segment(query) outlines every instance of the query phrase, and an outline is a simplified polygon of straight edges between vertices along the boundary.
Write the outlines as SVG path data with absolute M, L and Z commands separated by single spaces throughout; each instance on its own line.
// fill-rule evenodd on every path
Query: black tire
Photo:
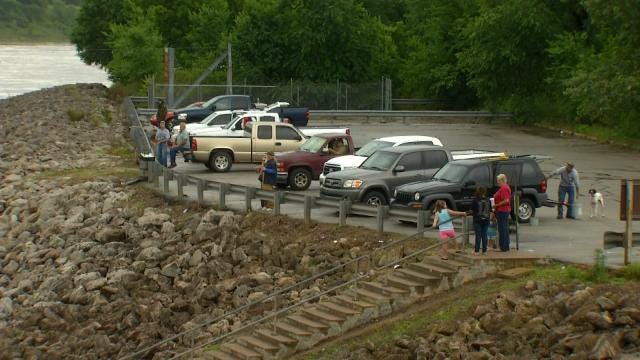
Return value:
M 233 161 L 231 155 L 228 151 L 218 150 L 213 152 L 210 158 L 209 162 L 209 166 L 213 171 L 218 172 L 227 172 L 231 169 Z
M 312 178 L 311 172 L 304 168 L 296 168 L 290 172 L 288 182 L 289 180 L 289 185 L 292 190 L 304 190 L 308 189 L 311 184 Z
M 362 200 L 362 204 L 363 203 L 370 206 L 383 206 L 388 204 L 388 200 L 386 198 L 384 194 L 378 191 L 370 191 L 365 194 L 365 195 Z
M 517 213 L 517 218 L 520 223 L 529 223 L 531 218 L 535 216 L 536 210 L 535 204 L 531 199 L 527 198 L 521 198 L 519 203 L 519 207 L 520 208 L 516 209 Z

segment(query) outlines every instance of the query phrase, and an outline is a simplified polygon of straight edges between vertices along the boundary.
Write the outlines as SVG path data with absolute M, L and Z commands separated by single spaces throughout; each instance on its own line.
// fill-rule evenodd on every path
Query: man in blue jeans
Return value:
M 560 182 L 558 190 L 558 203 L 557 210 L 558 208 L 557 219 L 563 219 L 563 208 L 565 201 L 565 197 L 568 197 L 567 205 L 568 203 L 566 218 L 571 219 L 575 219 L 575 214 L 574 210 L 575 200 L 579 195 L 579 175 L 573 163 L 568 162 L 565 166 L 557 169 L 551 172 L 548 177 L 549 179 L 559 174 L 560 178 Z
M 186 121 L 184 118 L 180 118 L 180 130 L 176 136 L 175 143 L 170 150 L 170 168 L 176 167 L 176 157 L 178 152 L 182 153 L 185 162 L 189 161 L 187 154 L 190 152 L 189 135 L 186 129 Z M 186 118 L 186 114 L 180 114 L 180 116 L 185 115 L 185 119 Z

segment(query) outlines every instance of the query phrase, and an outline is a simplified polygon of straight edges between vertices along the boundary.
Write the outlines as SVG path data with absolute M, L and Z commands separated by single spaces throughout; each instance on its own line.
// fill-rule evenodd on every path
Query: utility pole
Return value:
M 232 96 L 233 92 L 233 77 L 232 72 L 233 74 L 232 59 L 232 54 L 231 43 L 228 43 L 227 52 L 228 59 L 227 60 L 227 94 Z
M 171 107 L 173 107 L 175 94 L 174 90 L 175 82 L 175 49 L 171 47 L 167 48 L 168 62 L 168 81 L 167 100 L 167 104 Z

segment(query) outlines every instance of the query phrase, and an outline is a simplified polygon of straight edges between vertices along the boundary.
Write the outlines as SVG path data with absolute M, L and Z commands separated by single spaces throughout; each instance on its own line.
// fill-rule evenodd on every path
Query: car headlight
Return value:
M 393 197 L 396 198 L 397 198 L 397 190 L 394 190 Z
M 414 199 L 415 201 L 419 201 L 421 197 L 421 194 L 418 192 L 417 191 L 414 195 Z
M 344 188 L 360 188 L 362 184 L 362 180 L 346 180 L 343 185 Z

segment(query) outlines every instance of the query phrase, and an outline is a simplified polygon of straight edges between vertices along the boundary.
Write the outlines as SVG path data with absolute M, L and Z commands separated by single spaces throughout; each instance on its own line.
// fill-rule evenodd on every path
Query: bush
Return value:
M 112 122 L 112 113 L 110 110 L 106 109 L 102 109 L 101 112 L 103 118 L 103 122 L 107 124 L 111 124 Z
M 73 109 L 68 109 L 67 112 L 68 117 L 71 122 L 76 122 L 80 121 L 84 119 L 85 115 L 82 111 L 80 111 Z
M 640 281 L 640 263 L 634 263 L 636 264 L 632 264 L 628 265 L 621 270 L 622 276 L 624 278 L 630 280 Z

